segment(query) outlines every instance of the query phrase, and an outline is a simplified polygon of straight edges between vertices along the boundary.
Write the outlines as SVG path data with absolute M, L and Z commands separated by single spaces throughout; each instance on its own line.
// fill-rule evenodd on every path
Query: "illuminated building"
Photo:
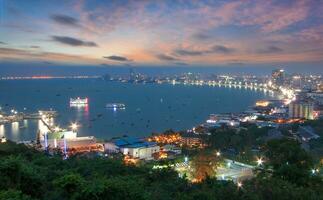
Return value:
M 256 102 L 256 106 L 259 107 L 266 107 L 271 103 L 268 101 L 264 100 L 260 100 Z
M 323 83 L 320 83 L 317 88 L 317 89 L 319 92 L 323 92 Z
M 314 119 L 314 117 L 313 113 L 314 107 L 313 103 L 307 102 L 301 102 L 297 101 L 299 102 L 293 102 L 289 104 L 289 117 L 292 118 L 310 119 Z
M 92 136 L 82 137 L 78 137 L 76 131 L 59 131 L 61 132 L 45 133 L 42 138 L 41 136 L 40 139 L 40 145 L 46 150 L 59 149 L 65 154 L 72 154 L 82 152 L 99 151 L 103 151 L 103 149 L 102 145 L 96 142 L 96 138 Z
M 278 70 L 274 70 L 272 73 L 272 83 L 274 83 L 274 84 L 279 86 L 284 85 L 285 76 L 284 74 L 284 70 L 282 69 L 276 69 Z
M 186 133 L 181 135 L 181 144 L 184 146 L 190 146 L 188 147 L 198 146 L 202 145 L 202 140 L 200 136 L 196 134 L 192 133 Z
M 111 141 L 104 144 L 105 151 L 110 152 L 120 152 L 126 156 L 131 156 L 131 158 L 142 159 L 148 160 L 153 159 L 153 154 L 157 153 L 160 151 L 160 147 L 154 142 L 147 142 L 143 140 L 137 138 L 127 137 L 123 137 L 121 138 L 115 139 Z

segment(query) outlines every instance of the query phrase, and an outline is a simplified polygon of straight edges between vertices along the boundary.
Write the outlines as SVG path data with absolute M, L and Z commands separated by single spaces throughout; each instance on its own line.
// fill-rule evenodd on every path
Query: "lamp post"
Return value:
M 264 162 L 263 158 L 261 157 L 259 158 L 257 158 L 257 164 L 258 166 L 262 166 Z
M 78 126 L 78 124 L 76 123 L 72 123 L 70 127 L 71 127 L 72 131 L 75 132 L 77 130 Z

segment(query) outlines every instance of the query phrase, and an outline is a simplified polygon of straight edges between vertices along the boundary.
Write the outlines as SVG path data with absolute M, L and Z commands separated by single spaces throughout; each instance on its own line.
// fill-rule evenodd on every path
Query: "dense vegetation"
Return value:
M 220 199 L 323 199 L 323 186 L 322 179 L 317 175 L 312 175 L 310 170 L 314 166 L 311 158 L 295 141 L 285 140 L 276 140 L 268 143 L 265 151 L 267 159 L 265 169 L 259 170 L 257 177 L 251 180 L 243 182 L 243 187 L 238 187 L 232 182 L 219 181 L 209 178 L 199 183 L 190 183 L 186 180 L 178 177 L 177 173 L 170 169 L 162 170 L 153 170 L 145 166 L 125 166 L 121 159 L 112 159 L 96 156 L 76 156 L 63 161 L 60 156 L 50 156 L 27 147 L 10 142 L 0 144 L 0 199 L 64 199 L 90 200 L 95 199 L 137 199 Z

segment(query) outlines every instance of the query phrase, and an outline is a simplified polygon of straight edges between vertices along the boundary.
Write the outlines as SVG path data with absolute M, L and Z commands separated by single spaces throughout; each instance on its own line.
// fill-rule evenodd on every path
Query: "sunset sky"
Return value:
M 141 66 L 201 66 L 234 65 L 272 65 L 288 63 L 322 66 L 323 60 L 323 0 L 279 0 L 275 1 L 267 0 L 251 0 L 233 1 L 223 0 L 203 1 L 169 0 L 144 1 L 100 0 L 77 1 L 11 0 L 0 0 L 0 58 L 3 68 L 6 64 L 14 63 L 22 66 L 27 63 L 36 63 L 46 65 Z

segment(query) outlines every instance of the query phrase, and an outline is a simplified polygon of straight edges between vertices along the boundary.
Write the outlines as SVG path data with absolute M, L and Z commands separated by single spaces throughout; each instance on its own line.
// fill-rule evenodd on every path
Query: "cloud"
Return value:
M 103 56 L 103 58 L 104 58 L 115 61 L 126 62 L 131 62 L 132 60 L 122 56 L 111 55 L 113 56 Z
M 173 52 L 177 55 L 182 56 L 200 56 L 208 54 L 216 53 L 225 54 L 230 54 L 236 51 L 236 49 L 227 47 L 222 45 L 215 45 L 205 50 L 193 50 L 181 49 L 177 49 Z
M 236 13 L 236 18 L 241 25 L 260 25 L 262 32 L 272 32 L 279 31 L 304 20 L 308 17 L 310 10 L 310 6 L 309 1 L 303 0 L 299 0 L 297 1 L 292 1 L 291 3 L 283 4 L 285 3 L 276 4 L 272 1 L 267 1 L 263 2 L 261 1 L 257 2 L 257 1 L 252 4 L 248 7 L 243 8 L 241 11 Z
M 41 47 L 36 45 L 31 45 L 30 48 L 35 49 L 39 49 Z
M 4 45 L 8 44 L 7 43 L 0 41 L 0 44 Z
M 79 26 L 79 21 L 77 19 L 67 15 L 57 14 L 53 14 L 55 15 L 51 15 L 50 18 L 55 22 L 62 25 L 69 26 L 79 27 L 80 25 Z
M 190 65 L 188 63 L 182 62 L 176 62 L 173 64 L 184 66 Z
M 215 45 L 211 48 L 211 52 L 213 52 L 225 54 L 229 54 L 234 52 L 235 50 L 236 49 L 225 47 L 227 46 L 219 45 Z
M 206 51 L 202 51 L 188 50 L 182 49 L 178 49 L 174 51 L 176 52 L 175 53 L 182 56 L 198 56 L 203 54 L 207 52 Z
M 196 33 L 195 35 L 194 33 L 192 37 L 199 40 L 207 40 L 212 38 L 212 36 L 208 34 L 204 33 Z
M 51 62 L 78 63 L 96 63 L 100 60 L 87 57 L 81 55 L 77 55 L 60 53 L 41 51 L 37 51 L 24 49 L 12 48 L 1 48 L 0 46 L 0 59 L 11 61 L 35 61 L 47 62 Z
M 229 61 L 225 64 L 229 65 L 233 65 L 237 66 L 240 65 L 238 66 L 245 65 L 246 64 L 245 60 L 234 59 L 232 60 L 227 60 Z
M 83 41 L 83 40 L 71 37 L 63 36 L 52 36 L 52 39 L 56 42 L 67 45 L 74 46 L 80 46 L 91 47 L 95 47 L 99 46 L 94 42 L 90 41 Z
M 179 59 L 175 57 L 164 54 L 159 54 L 155 56 L 160 60 L 165 61 L 179 61 Z
M 268 46 L 267 48 L 258 50 L 257 53 L 264 54 L 268 54 L 282 52 L 283 50 L 283 49 L 276 46 Z

